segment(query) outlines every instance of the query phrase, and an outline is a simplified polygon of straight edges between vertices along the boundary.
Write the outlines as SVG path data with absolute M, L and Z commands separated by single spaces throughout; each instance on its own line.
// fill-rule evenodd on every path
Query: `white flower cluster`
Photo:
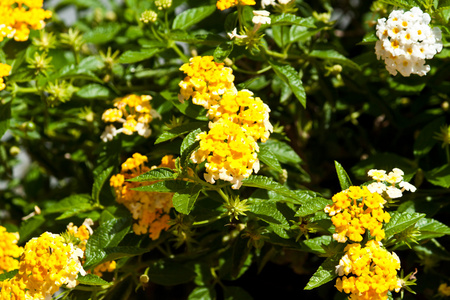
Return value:
M 381 195 L 385 192 L 389 198 L 393 199 L 402 197 L 402 192 L 406 190 L 408 191 L 415 192 L 417 188 L 411 184 L 407 182 L 403 181 L 403 177 L 404 173 L 401 169 L 395 168 L 387 175 L 385 170 L 381 170 L 373 169 L 368 171 L 368 176 L 377 181 L 372 183 L 367 186 L 368 190 L 372 193 L 377 193 Z M 397 188 L 397 184 L 401 189 Z
M 414 7 L 409 11 L 405 12 L 398 10 L 393 10 L 386 21 L 386 18 L 379 19 L 376 28 L 376 34 L 379 39 L 376 43 L 375 50 L 378 59 L 383 59 L 390 74 L 395 76 L 399 72 L 406 77 L 412 74 L 417 74 L 424 77 L 430 69 L 430 65 L 425 65 L 425 59 L 431 59 L 434 55 L 442 50 L 443 45 L 441 40 L 442 36 L 440 28 L 432 28 L 428 25 L 431 19 L 429 14 L 422 12 L 420 8 Z
M 254 18 L 253 16 L 252 21 L 255 25 L 259 26 L 262 24 L 271 24 L 271 19 L 269 16 L 270 14 L 271 13 L 265 10 L 254 10 L 253 12 Z

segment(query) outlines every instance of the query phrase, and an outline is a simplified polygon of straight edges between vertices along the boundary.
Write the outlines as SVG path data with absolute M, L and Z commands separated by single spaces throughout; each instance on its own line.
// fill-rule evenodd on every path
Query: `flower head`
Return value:
M 381 243 L 370 239 L 366 244 L 364 248 L 359 244 L 350 244 L 345 247 L 345 255 L 340 259 L 339 263 L 336 267 L 336 273 L 341 277 L 337 279 L 335 287 L 341 292 L 351 294 L 349 299 L 387 299 L 388 292 L 398 288 L 399 279 L 396 271 L 400 269 L 400 261 L 398 257 L 395 253 L 391 253 L 382 247 Z
M 12 67 L 6 64 L 0 63 L 0 91 L 4 89 L 5 89 L 6 85 L 5 85 L 3 77 L 9 76 L 11 71 L 11 69 Z
M 17 41 L 24 41 L 28 40 L 31 29 L 38 30 L 44 28 L 45 24 L 44 20 L 51 18 L 52 14 L 51 11 L 45 10 L 42 7 L 44 2 L 40 0 L 29 0 L 25 1 L 21 0 L 10 1 L 3 1 L 0 4 L 0 42 L 6 37 L 9 38 L 13 38 Z
M 115 190 L 117 202 L 123 204 L 130 212 L 136 221 L 133 225 L 133 231 L 138 235 L 149 233 L 150 238 L 157 239 L 162 231 L 166 230 L 170 227 L 169 223 L 170 219 L 169 213 L 172 206 L 173 193 L 141 192 L 131 189 L 143 185 L 138 182 L 124 181 L 130 179 L 142 174 L 152 169 L 159 167 L 165 167 L 175 169 L 175 161 L 171 155 L 163 157 L 160 165 L 149 168 L 144 165 L 148 161 L 147 157 L 136 152 L 132 157 L 127 159 L 122 165 L 121 173 L 111 177 L 110 184 Z
M 101 139 L 106 142 L 112 140 L 114 136 L 119 133 L 123 133 L 127 135 L 131 135 L 135 133 L 146 138 L 150 136 L 152 131 L 149 126 L 154 117 L 159 116 L 155 110 L 151 107 L 150 100 L 153 98 L 149 95 L 142 95 L 140 96 L 132 94 L 121 98 L 117 98 L 114 104 L 115 108 L 108 109 L 103 113 L 102 118 L 103 122 L 115 123 L 113 122 L 122 123 L 122 128 L 118 129 L 113 125 L 108 125 L 101 136 Z
M 220 10 L 224 10 L 234 6 L 241 5 L 254 5 L 256 4 L 255 0 L 218 0 L 216 4 L 217 8 Z
M 19 239 L 19 233 L 13 233 L 7 232 L 6 228 L 0 225 L 0 274 L 4 272 L 8 272 L 13 270 L 18 269 L 19 264 L 18 257 L 23 253 L 23 248 L 18 246 L 17 243 Z
M 66 243 L 65 239 L 59 235 L 46 232 L 39 237 L 34 238 L 27 242 L 24 248 L 23 254 L 20 258 L 19 267 L 19 271 L 13 278 L 0 282 L 0 299 L 48 299 L 64 285 L 70 288 L 77 286 L 77 278 L 78 274 L 85 275 L 86 273 L 83 268 L 80 261 L 84 254 L 82 250 L 76 247 L 71 243 Z
M 332 237 L 337 241 L 343 243 L 349 239 L 356 242 L 362 241 L 364 233 L 369 230 L 371 235 L 378 241 L 382 240 L 385 236 L 384 230 L 382 230 L 382 223 L 390 221 L 390 215 L 382 209 L 387 201 L 381 197 L 380 194 L 372 192 L 366 187 L 351 186 L 350 188 L 337 194 L 332 197 L 333 204 L 324 209 L 332 217 L 331 220 L 335 228 L 335 233 Z
M 410 74 L 417 74 L 422 77 L 430 70 L 430 66 L 425 64 L 425 59 L 431 59 L 434 55 L 442 50 L 443 45 L 441 40 L 442 36 L 440 29 L 436 27 L 432 29 L 429 25 L 431 18 L 427 13 L 423 13 L 418 7 L 414 7 L 409 11 L 405 12 L 398 10 L 392 11 L 387 20 L 385 18 L 379 19 L 376 28 L 376 34 L 379 39 L 376 43 L 375 50 L 378 59 L 383 59 L 386 64 L 386 68 L 391 75 L 396 75 L 398 71 L 404 76 L 410 76 Z
M 253 13 L 254 17 L 252 18 L 252 22 L 256 25 L 267 24 L 271 24 L 271 19 L 269 16 L 270 14 L 271 13 L 265 10 L 254 10 Z

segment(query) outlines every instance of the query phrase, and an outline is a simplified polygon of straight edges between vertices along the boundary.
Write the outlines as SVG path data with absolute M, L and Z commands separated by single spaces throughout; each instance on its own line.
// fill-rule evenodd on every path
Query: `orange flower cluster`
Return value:
M 19 263 L 18 259 L 23 252 L 23 248 L 16 245 L 19 239 L 19 233 L 13 233 L 7 232 L 6 228 L 0 225 L 0 274 L 4 272 L 8 272 L 19 268 Z
M 337 279 L 335 287 L 341 292 L 350 293 L 349 300 L 386 300 L 388 297 L 388 291 L 396 290 L 397 292 L 400 290 L 402 281 L 397 276 L 397 272 L 400 268 L 400 261 L 397 255 L 393 252 L 391 253 L 382 247 L 381 243 L 373 240 L 369 240 L 363 249 L 360 244 L 350 244 L 346 246 L 344 255 L 336 267 L 336 273 L 343 277 Z
M 220 10 L 224 10 L 234 6 L 241 5 L 254 5 L 257 3 L 253 0 L 218 0 L 216 4 L 217 8 Z
M 135 152 L 132 157 L 127 159 L 122 165 L 121 173 L 111 177 L 110 184 L 115 190 L 117 202 L 123 204 L 132 214 L 132 216 L 137 222 L 133 224 L 133 231 L 139 235 L 149 233 L 150 238 L 154 240 L 159 238 L 161 231 L 166 230 L 170 227 L 169 222 L 170 218 L 169 213 L 171 208 L 173 207 L 172 202 L 173 193 L 141 192 L 132 190 L 132 188 L 139 187 L 143 183 L 124 181 L 130 179 L 149 171 L 154 168 L 163 167 L 175 169 L 175 161 L 172 155 L 164 156 L 160 165 L 149 168 L 143 164 L 148 161 L 147 157 Z
M 198 164 L 207 161 L 205 165 L 206 171 L 204 175 L 205 180 L 212 184 L 219 179 L 231 182 L 233 189 L 239 189 L 242 184 L 242 180 L 259 171 L 259 161 L 256 154 L 259 150 L 257 140 L 264 142 L 269 138 L 273 128 L 269 120 L 270 108 L 258 97 L 253 97 L 253 93 L 248 90 L 237 91 L 234 82 L 234 76 L 231 69 L 220 63 L 215 63 L 212 56 L 192 57 L 189 63 L 183 65 L 180 69 L 188 75 L 178 84 L 181 88 L 179 98 L 181 102 L 192 97 L 192 102 L 209 110 L 207 114 L 212 121 L 209 125 L 210 131 L 199 134 L 197 138 L 200 142 L 200 148 L 192 154 L 191 158 L 193 162 Z
M 359 242 L 363 239 L 362 235 L 367 229 L 374 238 L 378 241 L 382 240 L 385 236 L 385 232 L 382 228 L 383 224 L 389 222 L 390 218 L 389 213 L 383 210 L 386 200 L 377 193 L 370 192 L 367 187 L 351 186 L 350 188 L 337 194 L 332 197 L 333 205 L 329 205 L 325 208 L 325 212 L 332 216 L 331 220 L 336 228 L 332 238 L 342 243 L 347 242 L 347 238 L 352 241 Z
M 9 38 L 13 38 L 17 41 L 25 41 L 29 39 L 30 29 L 38 30 L 44 28 L 45 24 L 44 20 L 51 18 L 52 14 L 51 11 L 45 10 L 42 8 L 43 4 L 43 0 L 2 0 L 0 4 L 0 42 L 6 37 Z
M 90 236 L 94 233 L 90 226 L 94 225 L 92 219 L 86 219 L 81 226 L 78 227 L 72 224 L 74 223 L 68 223 L 67 230 L 72 236 L 77 237 L 80 241 L 78 247 L 84 251 L 86 250 L 86 245 Z M 113 272 L 116 267 L 116 261 L 107 261 L 95 267 L 93 271 L 94 274 L 101 277 L 103 274 L 103 272 Z

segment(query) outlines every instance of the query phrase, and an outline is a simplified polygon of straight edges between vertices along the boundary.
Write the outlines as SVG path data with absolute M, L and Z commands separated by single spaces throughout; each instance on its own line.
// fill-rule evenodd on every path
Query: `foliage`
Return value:
M 13 67 L 0 83 L 0 224 L 10 232 L 19 232 L 19 246 L 45 232 L 64 233 L 70 221 L 78 227 L 88 218 L 93 221 L 91 237 L 85 242 L 83 268 L 90 273 L 78 276 L 78 286 L 63 289 L 58 299 L 259 299 L 268 294 L 273 280 L 280 279 L 279 297 L 310 297 L 328 299 L 345 296 L 335 288 L 336 267 L 347 250 L 333 235 L 340 230 L 327 210 L 333 203 L 332 196 L 353 186 L 368 187 L 378 181 L 367 176 L 369 170 L 403 169 L 402 179 L 418 188 L 400 198 L 383 195 L 387 202 L 381 205 L 391 218 L 381 226 L 386 236 L 380 240 L 389 253 L 393 251 L 400 257 L 402 271 L 416 275 L 407 276 L 401 294 L 417 279 L 412 289 L 422 298 L 437 298 L 439 283 L 449 283 L 448 197 L 450 192 L 450 78 L 447 71 L 450 63 L 449 38 L 450 1 L 390 0 L 341 2 L 331 1 L 256 1 L 256 5 L 244 5 L 246 1 L 223 11 L 217 8 L 215 0 L 152 0 L 98 1 L 62 0 L 45 8 L 53 13 L 44 28 L 32 31 L 25 42 L 6 37 L 0 42 L 0 63 Z M 250 173 L 238 179 L 222 172 L 211 180 L 210 165 L 221 149 L 216 147 L 201 160 L 207 133 L 226 122 L 227 113 L 214 106 L 199 105 L 192 95 L 184 97 L 183 85 L 196 79 L 185 71 L 191 57 L 214 57 L 213 63 L 232 72 L 231 86 L 240 92 L 250 90 L 255 104 L 236 111 L 240 117 L 257 105 L 268 108 L 269 120 L 235 124 L 248 128 L 238 133 L 254 142 L 250 151 L 245 141 L 238 150 L 258 159 L 246 168 Z M 427 61 L 431 69 L 426 76 L 391 76 L 374 54 L 376 19 L 387 18 L 392 10 L 419 7 L 431 16 L 431 26 L 442 30 L 443 50 Z M 139 203 L 169 195 L 170 205 L 154 208 L 152 216 L 166 220 L 138 234 L 144 218 L 136 204 L 130 205 L 122 189 L 126 186 L 128 194 L 141 199 Z M 270 10 L 269 23 L 255 23 L 253 10 Z M 145 155 L 146 163 L 124 166 L 135 153 Z M 99 276 L 95 269 L 114 260 L 116 268 Z M 139 105 L 118 106 L 130 95 L 139 95 Z M 0 282 L 14 277 L 17 271 L 0 269 Z M 362 234 L 362 244 L 375 238 L 370 229 Z M 295 291 L 289 292 L 290 277 L 295 278 Z M 261 130 L 262 134 L 250 136 L 252 126 Z M 140 116 L 133 120 L 142 125 L 130 126 L 133 113 Z M 254 276 L 260 281 L 256 287 L 248 278 Z M 413 293 L 405 292 L 404 299 L 413 299 Z M 392 291 L 391 298 L 401 297 Z M 232 141 L 222 138 L 224 145 Z

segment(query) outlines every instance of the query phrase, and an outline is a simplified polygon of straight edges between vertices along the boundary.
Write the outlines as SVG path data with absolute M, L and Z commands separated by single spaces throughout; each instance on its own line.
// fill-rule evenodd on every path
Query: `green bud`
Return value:
M 155 4 L 159 10 L 170 8 L 172 5 L 172 0 L 155 0 Z
M 12 146 L 9 151 L 10 155 L 15 156 L 16 156 L 21 152 L 20 148 L 16 146 Z
M 145 10 L 141 15 L 140 21 L 142 21 L 144 23 L 155 23 L 157 19 L 157 13 L 155 11 L 149 10 Z

